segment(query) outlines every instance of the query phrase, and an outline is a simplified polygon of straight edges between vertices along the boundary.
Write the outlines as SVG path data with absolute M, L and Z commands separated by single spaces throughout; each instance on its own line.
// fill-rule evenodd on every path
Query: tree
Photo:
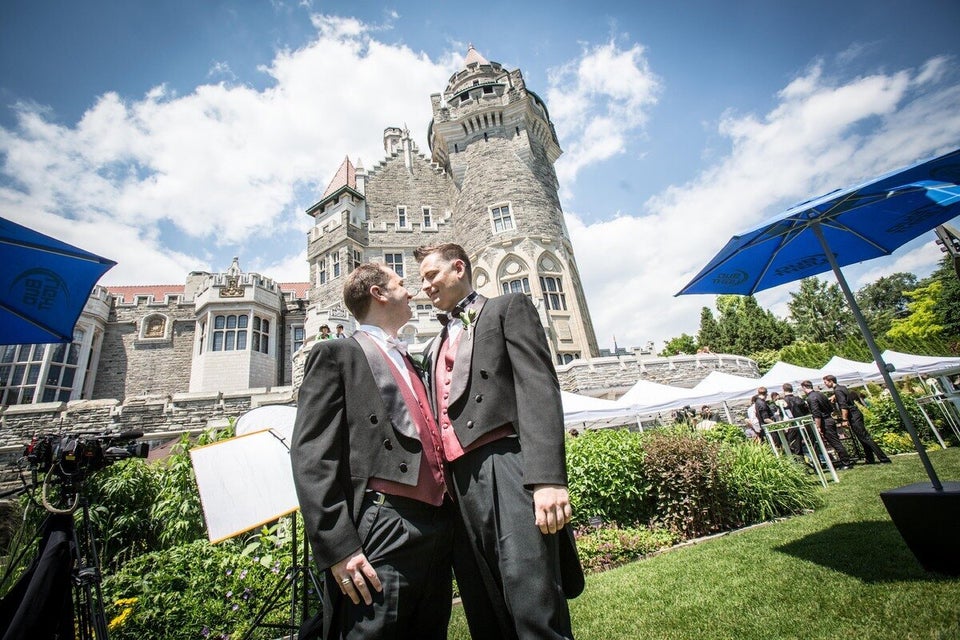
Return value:
M 694 354 L 697 350 L 697 344 L 694 338 L 686 333 L 682 333 L 681 335 L 668 340 L 665 344 L 664 348 L 659 355 L 665 357 L 682 354 Z
M 710 345 L 713 351 L 745 355 L 769 349 L 779 349 L 793 342 L 795 334 L 789 324 L 773 315 L 769 310 L 762 309 L 753 296 L 719 295 L 716 304 L 720 315 L 717 333 L 718 337 L 715 345 Z
M 815 277 L 801 279 L 799 291 L 790 293 L 792 299 L 788 304 L 791 320 L 797 336 L 803 340 L 811 342 L 840 342 L 857 330 L 853 315 L 847 306 L 839 287 L 836 283 L 830 284 Z
M 941 294 L 935 305 L 935 312 L 943 328 L 944 335 L 951 338 L 960 338 L 960 279 L 954 271 L 952 259 L 945 255 L 938 268 L 929 278 L 940 282 L 942 287 Z
M 697 336 L 697 343 L 699 347 L 706 347 L 713 351 L 721 351 L 721 338 L 718 324 L 709 308 L 705 306 L 701 309 L 700 326 Z
M 942 297 L 943 283 L 938 280 L 932 280 L 927 284 L 907 293 L 909 313 L 907 317 L 895 320 L 886 335 L 892 339 L 924 339 L 940 337 L 944 332 L 944 326 L 940 321 L 941 319 L 936 312 L 937 302 Z
M 872 283 L 866 285 L 856 292 L 856 300 L 871 330 L 875 336 L 881 336 L 887 333 L 891 327 L 894 320 L 905 317 L 908 313 L 907 305 L 909 301 L 904 292 L 915 290 L 918 284 L 917 277 L 912 273 L 899 272 L 888 276 L 882 277 Z

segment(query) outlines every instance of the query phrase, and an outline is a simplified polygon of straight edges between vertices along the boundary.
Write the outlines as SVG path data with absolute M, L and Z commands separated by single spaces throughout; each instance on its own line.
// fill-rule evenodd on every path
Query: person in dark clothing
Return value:
M 842 469 L 852 468 L 853 463 L 847 451 L 840 440 L 837 430 L 836 422 L 833 416 L 833 406 L 830 400 L 820 391 L 814 390 L 812 382 L 806 380 L 801 383 L 801 387 L 806 396 L 806 401 L 815 423 L 827 445 L 833 448 L 838 459 L 838 466 Z
M 782 384 L 783 398 L 789 417 L 796 419 L 810 414 L 809 408 L 804 400 L 793 393 L 793 386 L 789 383 Z M 792 453 L 799 456 L 803 454 L 803 441 L 798 429 L 805 428 L 801 426 L 788 432 L 787 438 Z
M 865 428 L 863 415 L 856 403 L 852 392 L 844 386 L 838 384 L 835 376 L 828 375 L 823 377 L 824 385 L 833 390 L 836 404 L 841 414 L 842 420 L 847 423 L 852 432 L 863 447 L 867 464 L 884 463 L 891 463 L 890 459 L 875 442 Z

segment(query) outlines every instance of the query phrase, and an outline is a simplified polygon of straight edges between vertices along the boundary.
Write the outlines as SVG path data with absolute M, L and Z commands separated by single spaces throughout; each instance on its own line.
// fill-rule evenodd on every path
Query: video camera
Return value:
M 149 451 L 149 444 L 134 441 L 143 436 L 143 431 L 129 431 L 116 434 L 102 433 L 73 433 L 64 435 L 44 434 L 36 435 L 24 450 L 24 457 L 33 471 L 44 473 L 52 472 L 63 479 L 82 480 L 85 475 L 103 468 L 114 462 L 133 457 L 146 458 Z

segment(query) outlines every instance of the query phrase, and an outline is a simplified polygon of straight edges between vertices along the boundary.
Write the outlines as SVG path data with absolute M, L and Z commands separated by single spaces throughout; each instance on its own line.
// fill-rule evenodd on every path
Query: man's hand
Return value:
M 533 491 L 535 522 L 543 534 L 555 534 L 565 526 L 572 519 L 572 508 L 570 504 L 567 487 L 560 485 L 535 485 Z
M 354 553 L 333 565 L 330 569 L 342 592 L 349 597 L 354 604 L 359 604 L 361 597 L 366 605 L 372 604 L 372 597 L 367 582 L 378 592 L 382 591 L 382 585 L 376 572 L 363 553 L 361 548 Z

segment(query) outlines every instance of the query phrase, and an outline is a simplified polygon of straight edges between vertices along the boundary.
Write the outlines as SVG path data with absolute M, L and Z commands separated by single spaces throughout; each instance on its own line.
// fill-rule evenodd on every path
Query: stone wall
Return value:
M 0 407 L 0 448 L 24 446 L 36 433 L 117 432 L 140 430 L 148 434 L 184 431 L 198 431 L 211 427 L 221 427 L 253 408 L 269 404 L 294 404 L 294 386 L 249 389 L 233 393 L 181 393 L 133 397 L 122 403 L 118 400 L 89 400 Z M 621 395 L 639 379 L 678 386 L 691 387 L 715 370 L 748 377 L 760 377 L 756 362 L 741 356 L 718 354 L 646 359 L 624 356 L 580 360 L 558 368 L 558 376 L 563 390 L 592 396 L 614 398 Z M 302 376 L 302 367 L 308 349 L 303 349 L 294 360 L 293 378 L 298 383 Z
M 94 398 L 113 398 L 120 401 L 137 396 L 186 392 L 189 388 L 196 324 L 194 303 L 183 303 L 178 296 L 172 296 L 162 302 L 155 302 L 152 297 L 138 297 L 137 302 L 114 304 L 105 331 L 94 390 Z M 162 339 L 141 339 L 140 324 L 144 318 L 155 314 L 162 314 L 173 327 Z
M 91 400 L 12 406 L 0 408 L 0 448 L 22 446 L 29 442 L 33 435 L 40 433 L 119 432 L 141 430 L 146 434 L 185 431 L 197 432 L 207 428 L 228 426 L 230 418 L 236 418 L 252 408 L 268 404 L 293 404 L 293 391 L 291 387 L 248 389 L 239 393 L 182 393 L 169 396 L 147 396 L 131 399 L 124 403 L 114 400 Z
M 557 367 L 561 388 L 567 391 L 585 395 L 615 399 L 624 393 L 640 379 L 668 385 L 692 388 L 714 370 L 741 376 L 759 378 L 759 368 L 753 360 L 742 356 L 722 354 L 699 354 L 675 356 L 664 358 L 642 358 L 638 356 L 617 356 L 574 361 L 569 364 Z

